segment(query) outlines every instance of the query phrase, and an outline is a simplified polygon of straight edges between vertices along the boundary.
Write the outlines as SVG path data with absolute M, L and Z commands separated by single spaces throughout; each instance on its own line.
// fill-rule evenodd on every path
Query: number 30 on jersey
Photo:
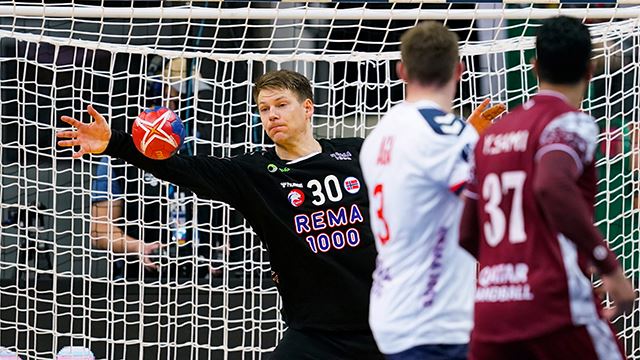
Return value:
M 311 189 L 314 197 L 312 203 L 317 206 L 321 206 L 325 203 L 327 198 L 332 202 L 336 202 L 340 201 L 343 197 L 343 195 L 338 178 L 334 175 L 330 175 L 325 177 L 323 183 L 315 179 L 311 180 L 307 183 L 307 188 Z

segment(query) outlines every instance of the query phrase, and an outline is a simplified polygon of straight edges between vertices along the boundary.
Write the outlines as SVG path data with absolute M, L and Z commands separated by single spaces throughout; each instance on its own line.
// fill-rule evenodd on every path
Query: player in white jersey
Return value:
M 364 142 L 360 159 L 369 194 L 371 221 L 378 254 L 371 295 L 369 320 L 378 346 L 388 359 L 466 359 L 469 336 L 472 326 L 472 315 L 475 284 L 475 260 L 458 245 L 458 227 L 463 204 L 458 195 L 468 178 L 470 172 L 468 159 L 478 138 L 478 131 L 450 112 L 463 67 L 459 61 L 457 36 L 437 22 L 425 22 L 406 32 L 401 39 L 401 61 L 397 68 L 398 74 L 407 84 L 405 101 L 393 107 Z M 491 109 L 494 117 L 505 109 L 500 105 Z M 473 113 L 478 116 L 488 101 Z

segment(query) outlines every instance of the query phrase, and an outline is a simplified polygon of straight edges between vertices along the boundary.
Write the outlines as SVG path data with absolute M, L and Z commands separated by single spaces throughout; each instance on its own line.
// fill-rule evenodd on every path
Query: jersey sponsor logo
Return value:
M 423 295 L 423 307 L 431 307 L 435 299 L 437 284 L 441 276 L 443 263 L 443 256 L 445 248 L 445 243 L 447 232 L 447 228 L 440 228 L 437 233 L 437 238 L 433 253 L 433 261 L 429 269 L 428 281 L 426 289 Z
M 294 189 L 289 192 L 288 197 L 289 202 L 295 207 L 297 207 L 301 206 L 304 202 L 305 197 L 303 192 L 298 189 Z
M 299 234 L 309 233 L 313 230 L 319 230 L 341 226 L 349 224 L 355 224 L 363 221 L 362 212 L 356 204 L 353 204 L 349 210 L 345 207 L 340 207 L 336 212 L 332 209 L 322 210 L 315 212 L 310 215 L 306 214 L 299 214 L 294 217 L 294 223 L 296 231 Z M 290 192 L 301 192 L 299 189 L 295 189 Z
M 348 193 L 353 194 L 357 193 L 360 189 L 361 188 L 360 183 L 358 179 L 354 177 L 347 177 L 344 181 L 343 185 L 345 189 Z
M 271 163 L 267 165 L 267 171 L 271 172 L 269 173 L 274 173 L 278 171 L 282 172 L 283 173 L 291 171 L 289 170 L 291 169 L 286 167 L 280 168 L 276 165 Z
M 337 160 L 341 160 L 344 161 L 348 160 L 352 160 L 352 155 L 350 151 L 345 151 L 347 152 L 335 152 L 330 154 L 330 156 Z
M 500 134 L 490 134 L 485 137 L 483 147 L 483 155 L 495 155 L 508 152 L 523 152 L 526 150 L 529 133 L 527 130 L 522 130 Z
M 305 239 L 311 251 L 315 253 L 322 252 L 327 252 L 332 249 L 341 250 L 347 245 L 354 248 L 360 244 L 360 234 L 357 228 L 350 228 L 346 230 L 333 230 L 333 228 L 353 224 L 360 223 L 364 221 L 361 210 L 355 203 L 348 211 L 346 207 L 340 207 L 336 212 L 332 209 L 322 210 L 315 212 L 310 215 L 306 214 L 299 214 L 294 217 L 294 223 L 296 231 L 300 235 L 314 231 L 325 231 L 315 235 L 308 235 Z
M 286 182 L 281 182 L 280 185 L 284 188 L 303 188 L 303 184 L 302 183 Z
M 533 300 L 534 296 L 528 283 L 528 273 L 529 269 L 526 263 L 503 263 L 485 267 L 479 272 L 477 285 L 478 285 L 475 297 L 477 302 L 489 302 L 493 303 L 498 302 L 527 301 Z
M 311 236 L 307 236 L 305 240 L 309 246 L 311 251 L 315 253 L 322 252 L 327 252 L 333 249 L 340 250 L 344 248 L 346 243 L 351 247 L 356 247 L 360 242 L 360 235 L 358 229 L 354 228 L 350 228 L 345 231 L 337 230 L 331 233 L 320 233 L 317 237 Z
M 392 280 L 390 269 L 384 265 L 382 261 L 378 257 L 376 260 L 376 267 L 373 274 L 373 281 L 371 291 L 372 296 L 380 297 L 385 286 L 388 282 Z

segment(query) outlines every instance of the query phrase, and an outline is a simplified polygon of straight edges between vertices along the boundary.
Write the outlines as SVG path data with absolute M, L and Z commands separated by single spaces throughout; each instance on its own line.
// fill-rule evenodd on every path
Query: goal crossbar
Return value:
M 254 8 L 217 8 L 193 7 L 159 8 L 107 8 L 96 6 L 59 7 L 55 6 L 0 6 L 0 16 L 50 17 L 55 18 L 87 18 L 160 19 L 226 19 L 259 20 L 271 19 L 294 20 L 298 19 L 319 20 L 349 20 L 365 18 L 371 20 L 441 20 L 446 19 L 457 20 L 474 18 L 475 19 L 541 19 L 561 15 L 592 19 L 621 18 L 640 18 L 640 7 L 592 8 L 541 8 L 505 9 L 498 11 L 491 9 L 444 9 L 396 9 L 380 10 L 364 8 L 338 9 L 314 7 L 296 8 L 283 8 L 276 12 L 272 9 Z M 640 0 L 628 0 L 619 2 L 621 4 L 640 4 Z M 503 4 L 522 3 L 522 1 L 504 1 Z M 553 2 L 540 1 L 540 3 L 548 4 Z

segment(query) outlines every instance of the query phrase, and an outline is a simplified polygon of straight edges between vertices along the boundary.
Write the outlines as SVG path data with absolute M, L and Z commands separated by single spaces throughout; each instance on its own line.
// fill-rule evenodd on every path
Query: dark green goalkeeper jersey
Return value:
M 159 178 L 190 189 L 200 197 L 226 202 L 242 213 L 268 250 L 276 284 L 283 301 L 283 317 L 289 326 L 296 329 L 312 328 L 331 330 L 345 330 L 368 329 L 368 304 L 376 253 L 374 241 L 370 230 L 367 193 L 359 165 L 359 153 L 363 140 L 358 138 L 319 140 L 323 151 L 295 161 L 283 161 L 276 154 L 274 149 L 246 154 L 233 158 L 216 158 L 208 156 L 188 156 L 176 155 L 166 160 L 151 160 L 140 153 L 127 133 L 114 130 L 105 153 L 122 159 L 153 174 Z

